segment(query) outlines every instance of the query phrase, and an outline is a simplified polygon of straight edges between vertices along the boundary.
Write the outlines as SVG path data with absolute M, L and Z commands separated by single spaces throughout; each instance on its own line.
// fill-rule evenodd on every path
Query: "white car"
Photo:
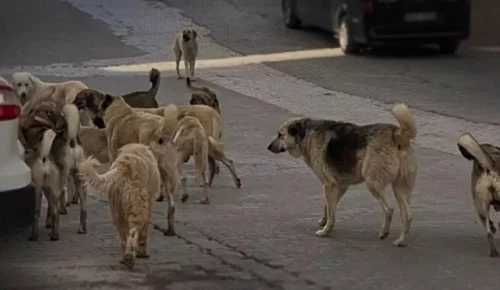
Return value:
M 31 182 L 31 174 L 30 169 L 24 161 L 24 148 L 18 140 L 18 134 L 19 118 L 21 110 L 19 99 L 12 87 L 4 80 L 0 76 L 0 184 L 0 228 L 1 230 L 28 226 L 32 224 L 35 212 L 35 192 Z

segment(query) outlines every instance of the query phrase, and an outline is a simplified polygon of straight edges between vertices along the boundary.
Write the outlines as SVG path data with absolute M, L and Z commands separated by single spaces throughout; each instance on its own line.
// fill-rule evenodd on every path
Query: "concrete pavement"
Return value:
M 327 71 L 312 60 L 296 78 L 261 63 L 244 64 L 246 57 L 235 67 L 209 67 L 209 62 L 200 61 L 199 82 L 215 88 L 219 96 L 223 113 L 225 146 L 228 156 L 234 159 L 243 185 L 241 189 L 235 189 L 226 168 L 215 178 L 211 204 L 206 206 L 195 203 L 201 193 L 191 175 L 188 182 L 192 199 L 178 209 L 178 238 L 167 238 L 152 230 L 152 259 L 138 262 L 138 270 L 130 273 L 117 264 L 119 247 L 109 220 L 105 203 L 94 201 L 89 205 L 89 233 L 85 236 L 76 235 L 77 211 L 73 206 L 68 216 L 63 217 L 63 233 L 59 242 L 50 242 L 42 239 L 37 243 L 29 243 L 25 232 L 1 240 L 0 287 L 4 289 L 122 289 L 126 288 L 147 289 L 382 289 L 496 289 L 497 260 L 488 258 L 486 238 L 473 210 L 468 181 L 470 164 L 456 153 L 455 140 L 460 131 L 466 129 L 478 133 L 481 139 L 500 143 L 497 126 L 484 123 L 491 111 L 485 111 L 480 122 L 466 116 L 459 118 L 443 115 L 447 103 L 434 103 L 433 110 L 415 109 L 420 131 L 417 143 L 420 171 L 412 200 L 413 222 L 410 246 L 403 250 L 390 245 L 400 229 L 398 212 L 394 217 L 392 232 L 387 241 L 379 241 L 377 235 L 382 219 L 380 206 L 362 185 L 351 188 L 340 204 L 335 231 L 331 238 L 319 239 L 314 236 L 322 206 L 321 186 L 301 161 L 287 156 L 274 156 L 264 149 L 278 126 L 289 117 L 299 114 L 353 120 L 362 123 L 380 121 L 394 122 L 386 105 L 363 95 L 356 96 L 326 89 L 309 74 L 316 69 Z M 123 48 L 127 55 L 97 59 L 83 48 L 77 51 L 88 58 L 82 63 L 77 56 L 60 52 L 62 60 L 32 61 L 22 68 L 34 72 L 47 81 L 59 81 L 76 76 L 90 86 L 110 93 L 119 94 L 149 87 L 146 72 L 153 66 L 164 68 L 161 88 L 158 97 L 160 103 L 186 104 L 190 97 L 182 82 L 172 77 L 171 64 L 162 62 L 172 60 L 168 42 L 180 27 L 190 24 L 192 20 L 158 2 L 124 1 L 67 0 L 89 15 L 72 8 L 71 12 L 87 18 L 94 17 L 107 23 L 115 35 L 120 35 L 123 43 L 132 44 L 142 50 L 137 56 Z M 199 28 L 203 59 L 220 59 L 239 55 L 210 38 L 216 29 Z M 83 20 L 71 24 L 96 35 L 93 42 L 109 49 L 121 50 L 122 46 L 108 43 L 104 38 L 113 38 L 109 31 L 101 35 Z M 273 21 L 270 16 L 273 6 L 238 6 L 249 2 L 239 1 L 224 7 L 228 12 L 236 7 Z M 246 45 L 256 50 L 265 48 L 259 34 L 266 35 L 268 27 L 256 25 L 247 35 L 255 35 L 254 43 Z M 165 203 L 157 203 L 154 224 L 164 227 Z M 360 70 L 361 64 L 370 64 L 371 58 L 348 59 L 360 63 L 356 75 L 375 78 L 373 72 Z M 25 64 L 21 46 L 18 53 L 7 56 L 13 64 Z M 405 80 L 391 74 L 386 79 L 403 91 Z M 20 68 L 0 65 L 0 75 L 8 77 L 9 73 Z M 482 100 L 468 99 L 461 104 L 477 108 Z M 378 63 L 389 70 L 394 60 L 378 59 Z M 54 1 L 52 9 L 62 12 L 66 4 Z M 268 46 L 279 44 L 285 37 L 268 40 Z M 212 5 L 221 3 L 212 0 L 205 9 L 210 16 Z M 481 67 L 483 59 L 470 60 L 470 64 Z M 58 47 L 58 42 L 50 42 L 46 49 Z M 387 95 L 396 98 L 400 91 L 396 90 Z M 428 107 L 433 103 L 421 98 L 421 102 Z M 229 23 L 235 26 L 247 22 L 243 20 Z M 289 33 L 290 43 L 299 40 Z M 442 89 L 434 95 L 445 98 Z M 58 22 L 50 20 L 48 26 L 57 26 Z M 480 86 L 470 89 L 480 94 Z M 493 78 L 495 74 L 484 72 L 485 76 Z M 478 71 L 470 77 L 480 79 Z M 445 66 L 450 63 L 434 58 Z

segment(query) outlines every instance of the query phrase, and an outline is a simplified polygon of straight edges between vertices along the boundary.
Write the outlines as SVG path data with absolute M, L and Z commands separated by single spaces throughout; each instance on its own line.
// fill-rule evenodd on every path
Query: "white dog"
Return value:
M 77 94 L 81 91 L 88 88 L 84 83 L 75 80 L 57 83 L 50 83 L 40 80 L 39 78 L 28 72 L 17 72 L 12 75 L 11 84 L 17 93 L 21 100 L 21 104 L 23 105 L 34 98 L 43 96 L 50 95 L 52 99 L 62 106 L 65 104 L 73 102 Z M 91 120 L 87 113 L 82 111 L 80 114 L 80 120 L 84 126 L 92 126 Z M 53 92 L 47 90 L 52 88 Z
M 191 81 L 195 81 L 194 73 L 195 69 L 195 65 L 198 52 L 197 33 L 194 28 L 187 27 L 177 34 L 175 38 L 173 46 L 173 50 L 175 55 L 176 63 L 176 72 L 179 80 L 182 78 L 179 71 L 179 65 L 182 55 L 184 59 L 186 77 L 189 77 Z

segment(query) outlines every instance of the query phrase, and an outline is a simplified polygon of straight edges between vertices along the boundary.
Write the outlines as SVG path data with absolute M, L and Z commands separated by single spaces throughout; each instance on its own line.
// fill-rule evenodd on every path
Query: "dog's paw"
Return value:
M 181 76 L 177 76 L 177 79 L 183 79 L 183 77 Z
M 201 204 L 210 204 L 210 200 L 208 199 L 202 199 L 198 202 Z
M 163 196 L 159 196 L 156 200 L 157 202 L 161 202 L 165 199 L 164 198 Z
M 132 270 L 135 264 L 135 261 L 133 255 L 134 254 L 128 253 L 126 254 L 125 254 L 123 259 L 120 262 L 128 267 L 128 269 Z
M 326 219 L 327 218 L 323 217 L 318 220 L 318 224 L 320 227 L 324 227 L 326 224 Z
M 315 232 L 315 235 L 318 237 L 327 237 L 329 236 L 331 231 L 322 229 L 323 230 L 319 230 Z
M 242 183 L 241 182 L 240 178 L 237 178 L 235 182 L 235 184 L 237 188 L 241 188 Z
M 59 211 L 60 214 L 63 215 L 67 215 L 67 213 L 68 213 L 66 208 L 62 209 L 62 207 Z
M 164 236 L 176 236 L 176 233 L 174 229 L 173 228 L 169 228 L 165 231 L 164 232 Z
M 184 203 L 188 200 L 189 196 L 188 194 L 183 194 L 181 197 L 181 202 Z
M 59 235 L 57 234 L 50 234 L 49 239 L 51 241 L 58 241 L 59 239 Z
M 388 230 L 387 232 L 382 231 L 380 232 L 379 233 L 379 239 L 383 240 L 387 238 L 389 234 Z
M 77 234 L 86 234 L 87 233 L 86 229 L 82 228 L 79 228 L 77 232 Z
M 147 252 L 139 252 L 136 254 L 136 258 L 142 259 L 146 259 L 150 257 L 150 254 Z
M 402 239 L 400 238 L 398 239 L 393 242 L 393 246 L 398 247 L 407 247 L 407 243 Z

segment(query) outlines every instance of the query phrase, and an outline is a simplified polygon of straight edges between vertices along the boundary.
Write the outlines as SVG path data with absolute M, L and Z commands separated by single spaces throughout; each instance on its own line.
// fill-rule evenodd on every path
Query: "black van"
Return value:
M 361 47 L 394 43 L 410 43 L 414 45 L 431 44 L 438 44 L 442 53 L 451 54 L 455 53 L 461 41 L 468 38 L 470 26 L 470 0 L 282 0 L 282 11 L 285 24 L 288 28 L 295 29 L 299 28 L 302 22 L 332 32 L 339 41 L 340 47 L 344 53 L 349 54 L 358 53 Z

